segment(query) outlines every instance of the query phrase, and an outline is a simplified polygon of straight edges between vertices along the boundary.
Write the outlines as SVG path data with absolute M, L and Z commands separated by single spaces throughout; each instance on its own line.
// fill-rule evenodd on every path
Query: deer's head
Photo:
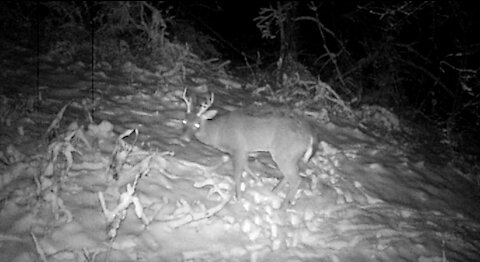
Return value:
M 187 107 L 186 110 L 187 110 L 185 119 L 182 121 L 183 125 L 183 133 L 181 139 L 186 142 L 189 142 L 193 136 L 202 131 L 202 127 L 204 127 L 207 120 L 214 118 L 217 113 L 217 110 L 208 110 L 213 103 L 214 97 L 213 93 L 208 97 L 207 101 L 203 102 L 201 106 L 197 112 L 195 112 L 194 107 L 195 106 L 192 102 L 192 98 L 187 96 L 187 89 L 185 89 L 182 97 L 185 102 Z

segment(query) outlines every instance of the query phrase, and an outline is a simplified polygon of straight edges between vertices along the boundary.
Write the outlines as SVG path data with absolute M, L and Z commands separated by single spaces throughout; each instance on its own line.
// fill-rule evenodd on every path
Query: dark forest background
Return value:
M 5 1 L 0 4 L 0 32 L 4 53 L 12 46 L 22 46 L 41 54 L 55 52 L 81 59 L 93 57 L 98 61 L 107 61 L 114 66 L 131 59 L 144 66 L 166 62 L 165 51 L 173 44 L 186 45 L 203 60 L 215 58 L 221 61 L 229 61 L 228 71 L 260 86 L 267 84 L 274 90 L 285 88 L 284 79 L 297 74 L 304 79 L 319 79 L 331 86 L 349 107 L 354 108 L 364 105 L 378 105 L 389 109 L 401 117 L 433 126 L 447 137 L 455 149 L 478 153 L 478 132 L 480 124 L 479 49 L 480 49 L 478 7 L 474 1 L 283 1 L 256 1 L 252 3 L 241 1 L 165 1 L 161 2 L 135 1 L 94 2 L 88 1 Z

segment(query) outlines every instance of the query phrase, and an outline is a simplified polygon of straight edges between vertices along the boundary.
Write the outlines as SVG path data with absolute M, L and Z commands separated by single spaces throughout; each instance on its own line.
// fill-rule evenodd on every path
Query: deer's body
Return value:
M 232 158 L 233 164 L 237 198 L 240 194 L 241 174 L 245 171 L 252 173 L 248 166 L 248 153 L 253 152 L 265 151 L 269 153 L 283 175 L 283 177 L 275 189 L 283 188 L 288 182 L 289 188 L 285 202 L 293 201 L 301 181 L 298 164 L 301 159 L 306 162 L 311 157 L 316 139 L 312 132 L 308 122 L 289 111 L 258 107 L 231 112 L 214 118 L 216 111 L 212 110 L 206 111 L 207 107 L 197 114 L 187 113 L 186 130 L 182 138 L 188 142 L 193 134 L 200 142 L 214 147 L 229 154 Z

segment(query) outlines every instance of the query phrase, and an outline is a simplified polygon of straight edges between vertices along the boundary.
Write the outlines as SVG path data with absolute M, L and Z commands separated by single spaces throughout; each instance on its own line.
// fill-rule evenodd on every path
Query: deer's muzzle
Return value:
M 180 137 L 181 140 L 185 142 L 190 142 L 194 134 L 194 131 L 193 130 L 189 128 L 185 128 L 182 135 Z

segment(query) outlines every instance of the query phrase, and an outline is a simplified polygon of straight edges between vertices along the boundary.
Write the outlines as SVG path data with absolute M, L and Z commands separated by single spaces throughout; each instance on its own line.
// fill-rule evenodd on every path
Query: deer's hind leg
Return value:
M 287 154 L 286 152 L 282 152 L 285 154 L 280 154 L 272 155 L 272 157 L 277 164 L 278 167 L 282 173 L 283 177 L 279 183 L 274 187 L 274 192 L 278 192 L 280 189 L 285 187 L 288 182 L 289 188 L 286 197 L 282 205 L 283 207 L 286 204 L 291 204 L 294 200 L 296 194 L 301 182 L 301 179 L 299 175 L 298 161 L 301 156 L 295 156 L 298 154 Z

